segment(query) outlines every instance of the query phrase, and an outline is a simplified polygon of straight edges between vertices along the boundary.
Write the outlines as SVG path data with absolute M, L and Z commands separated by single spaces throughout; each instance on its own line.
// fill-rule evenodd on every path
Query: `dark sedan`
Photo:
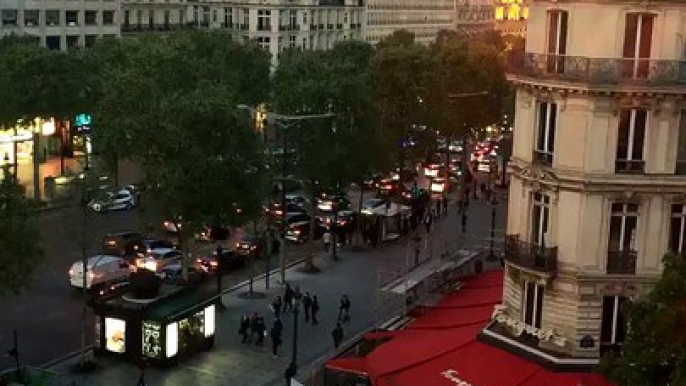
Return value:
M 227 250 L 223 250 L 218 255 L 216 251 L 211 255 L 202 257 L 196 259 L 197 266 L 203 271 L 210 274 L 222 274 L 239 268 L 244 266 L 246 261 L 245 256 L 239 254 L 233 251 Z

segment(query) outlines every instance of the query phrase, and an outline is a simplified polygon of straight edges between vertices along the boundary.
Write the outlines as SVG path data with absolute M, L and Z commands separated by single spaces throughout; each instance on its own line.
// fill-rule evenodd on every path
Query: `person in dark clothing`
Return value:
M 431 212 L 428 212 L 425 217 L 424 222 L 426 229 L 427 234 L 430 233 L 432 222 L 433 221 Z
M 283 303 L 281 296 L 277 296 L 274 300 L 271 305 L 271 308 L 274 314 L 274 315 L 277 319 L 280 318 L 281 313 L 282 309 Z
M 466 233 L 467 229 L 467 220 L 468 220 L 466 212 L 463 212 L 461 217 L 461 221 L 462 233 Z
M 311 312 L 312 325 L 317 325 L 318 323 L 317 314 L 320 308 L 318 300 L 317 295 L 313 295 L 312 299 Z
M 309 292 L 306 292 L 304 296 L 302 301 L 305 317 L 305 322 L 309 322 L 311 314 L 311 310 L 313 301 L 311 296 Z
M 442 203 L 441 198 L 437 198 L 435 202 L 435 213 L 440 216 L 442 212 L 441 209 Z
M 249 326 L 250 336 L 248 340 L 248 344 L 252 342 L 253 338 L 258 339 L 258 330 L 257 332 L 259 315 L 255 312 L 251 318 L 250 317 Z
M 332 336 L 334 343 L 335 350 L 336 349 L 338 349 L 343 339 L 343 335 L 344 335 L 342 327 L 340 321 L 336 326 L 332 332 Z
M 261 346 L 265 345 L 264 344 L 264 340 L 266 329 L 266 328 L 263 317 L 259 317 L 256 323 L 256 330 L 257 336 L 256 345 Z
M 414 248 L 415 267 L 419 265 L 421 248 L 421 237 L 418 232 L 417 232 L 412 239 Z
M 291 284 L 286 283 L 286 287 L 284 291 L 283 302 L 283 312 L 292 311 L 293 307 L 293 298 L 294 292 L 290 285 Z
M 303 296 L 301 292 L 299 284 L 298 286 L 297 284 L 293 292 L 293 300 L 297 302 L 302 300 L 302 296 Z
M 444 196 L 443 195 L 441 202 L 442 200 L 443 210 L 443 216 L 447 216 L 448 212 L 448 204 L 449 202 L 448 197 Z
M 279 332 L 283 332 L 283 324 L 281 320 L 279 319 L 275 319 L 273 323 L 273 328 L 276 328 Z
M 240 323 L 239 331 L 239 335 L 243 336 L 242 337 L 242 343 L 245 343 L 250 341 L 250 318 L 247 313 L 242 316 Z
M 272 355 L 277 357 L 278 353 L 278 349 L 279 347 L 282 343 L 282 332 L 280 328 L 279 330 L 275 324 L 271 329 L 270 334 L 272 345 Z
M 349 321 L 350 319 L 350 314 L 351 302 L 348 296 L 349 295 L 343 294 L 340 301 L 339 307 L 339 311 L 338 320 L 344 323 Z

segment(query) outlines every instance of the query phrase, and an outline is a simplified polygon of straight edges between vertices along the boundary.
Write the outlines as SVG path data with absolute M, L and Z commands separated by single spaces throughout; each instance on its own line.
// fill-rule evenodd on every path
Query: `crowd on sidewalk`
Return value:
M 307 291 L 303 293 L 297 284 L 294 289 L 287 282 L 283 295 L 279 295 L 274 298 L 269 307 L 271 322 L 271 327 L 268 332 L 264 316 L 257 312 L 250 313 L 246 311 L 240 321 L 238 332 L 242 344 L 254 345 L 260 347 L 265 347 L 265 338 L 269 337 L 271 342 L 271 353 L 273 357 L 277 357 L 283 341 L 283 326 L 282 317 L 286 314 L 292 314 L 294 318 L 299 318 L 301 306 L 304 314 L 304 323 L 316 327 L 319 323 L 318 315 L 320 307 L 318 296 Z M 342 294 L 338 306 L 339 311 L 337 321 L 331 333 L 335 350 L 339 348 L 344 336 L 343 324 L 351 321 L 351 300 L 347 294 Z

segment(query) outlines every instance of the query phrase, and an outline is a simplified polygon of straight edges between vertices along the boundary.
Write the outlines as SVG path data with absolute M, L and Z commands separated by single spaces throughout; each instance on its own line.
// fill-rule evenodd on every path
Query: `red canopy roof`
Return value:
M 462 289 L 444 299 L 436 306 L 410 324 L 406 329 L 389 334 L 391 339 L 378 347 L 359 362 L 355 361 L 335 359 L 327 363 L 327 368 L 352 371 L 359 374 L 366 373 L 374 386 L 415 386 L 419 385 L 444 386 L 612 386 L 597 374 L 575 373 L 555 373 L 520 357 L 478 341 L 475 336 L 490 320 L 493 306 L 501 303 L 503 280 L 503 270 L 486 272 L 469 280 Z

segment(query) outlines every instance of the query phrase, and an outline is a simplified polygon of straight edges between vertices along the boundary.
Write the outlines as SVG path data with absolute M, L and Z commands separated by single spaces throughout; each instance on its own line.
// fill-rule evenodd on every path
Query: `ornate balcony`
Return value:
M 686 61 L 672 60 L 609 58 L 595 58 L 548 54 L 529 53 L 522 51 L 511 51 L 507 59 L 507 71 L 512 75 L 547 80 L 581 83 L 591 86 L 602 86 L 629 85 L 648 87 L 669 87 L 686 85 Z
M 632 250 L 625 250 L 621 251 L 608 251 L 607 259 L 606 272 L 607 274 L 611 274 L 634 275 L 636 272 L 637 252 Z
M 549 248 L 537 245 L 520 240 L 518 235 L 508 235 L 505 239 L 504 258 L 506 261 L 526 269 L 549 275 L 554 275 L 557 270 L 557 247 Z

